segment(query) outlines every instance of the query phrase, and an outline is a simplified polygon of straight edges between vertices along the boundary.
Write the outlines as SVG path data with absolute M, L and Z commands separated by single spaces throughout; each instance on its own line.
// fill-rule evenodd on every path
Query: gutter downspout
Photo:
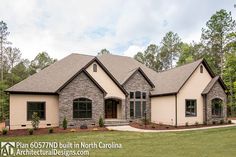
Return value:
M 175 95 L 175 127 L 177 127 L 177 92 Z

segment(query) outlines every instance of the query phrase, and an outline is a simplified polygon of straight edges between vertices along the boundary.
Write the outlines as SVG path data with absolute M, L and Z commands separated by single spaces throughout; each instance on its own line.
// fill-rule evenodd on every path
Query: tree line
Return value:
M 221 9 L 211 16 L 209 20 L 206 22 L 206 26 L 202 28 L 202 32 L 201 37 L 199 42 L 192 41 L 191 43 L 184 43 L 181 39 L 178 34 L 171 31 L 165 34 L 159 45 L 155 44 L 149 45 L 144 52 L 139 52 L 133 57 L 138 61 L 142 63 L 156 71 L 161 71 L 170 69 L 174 67 L 198 60 L 198 59 L 205 58 L 213 70 L 215 74 L 220 75 L 223 79 L 228 88 L 230 94 L 229 97 L 229 101 L 228 105 L 232 108 L 236 109 L 236 23 L 232 16 L 231 12 Z
M 0 21 L 0 120 L 4 119 L 9 118 L 9 98 L 8 93 L 4 92 L 6 89 L 14 85 L 30 76 L 48 66 L 56 61 L 56 59 L 50 57 L 47 52 L 42 52 L 38 53 L 34 59 L 30 61 L 30 60 L 22 58 L 22 55 L 20 49 L 15 47 L 12 47 L 12 43 L 8 40 L 10 33 L 8 30 L 7 24 L 3 21 Z

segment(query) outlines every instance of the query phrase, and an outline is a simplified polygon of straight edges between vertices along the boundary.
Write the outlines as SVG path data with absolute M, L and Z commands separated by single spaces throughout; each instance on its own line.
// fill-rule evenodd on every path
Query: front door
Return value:
M 105 101 L 105 118 L 117 118 L 117 101 L 109 99 Z

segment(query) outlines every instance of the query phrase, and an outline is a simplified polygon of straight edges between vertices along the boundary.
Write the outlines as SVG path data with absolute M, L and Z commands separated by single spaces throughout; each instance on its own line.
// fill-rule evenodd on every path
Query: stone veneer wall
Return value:
M 219 123 L 222 119 L 226 121 L 227 115 L 227 96 L 223 89 L 219 83 L 220 82 L 216 82 L 215 84 L 207 95 L 206 99 L 207 107 L 207 124 L 212 124 L 213 121 L 215 121 Z M 211 101 L 215 98 L 221 98 L 219 99 L 223 100 L 223 108 L 222 117 L 216 118 L 217 117 L 212 117 L 212 109 L 211 104 L 212 106 Z M 204 108 L 204 116 L 206 111 L 205 108 L 204 106 Z
M 102 91 L 83 73 L 81 73 L 71 81 L 59 94 L 59 124 L 61 125 L 63 121 L 64 117 L 66 117 L 68 122 L 68 127 L 77 127 L 83 124 L 91 125 L 92 124 L 98 124 L 99 117 L 102 116 L 104 119 L 104 95 Z M 91 100 L 92 100 L 92 119 L 73 119 L 73 100 L 81 97 L 87 98 Z
M 150 119 L 151 117 L 151 106 L 150 95 L 149 95 L 152 88 L 146 80 L 142 75 L 140 72 L 136 72 L 124 85 L 125 90 L 128 92 L 128 93 L 137 91 L 146 92 L 146 100 L 147 118 Z M 130 115 L 130 96 L 127 97 L 126 113 L 126 116 L 128 120 L 131 120 Z

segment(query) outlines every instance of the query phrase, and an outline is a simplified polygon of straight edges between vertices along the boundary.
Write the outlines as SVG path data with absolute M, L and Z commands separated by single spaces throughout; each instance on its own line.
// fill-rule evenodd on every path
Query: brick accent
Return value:
M 212 124 L 213 121 L 215 121 L 219 123 L 222 119 L 226 121 L 227 115 L 227 96 L 223 89 L 219 83 L 220 82 L 216 82 L 210 91 L 206 96 L 206 103 L 207 109 L 205 106 L 204 109 L 204 115 L 206 115 L 206 120 L 207 124 Z M 223 102 L 223 106 L 222 117 L 216 118 L 217 117 L 212 117 L 212 100 L 216 98 L 218 98 L 222 100 Z M 206 112 L 206 108 L 207 110 L 207 115 Z
M 128 93 L 137 91 L 146 92 L 146 100 L 147 118 L 150 119 L 151 117 L 151 107 L 150 94 L 150 90 L 153 88 L 150 85 L 138 70 L 124 85 L 125 90 L 128 92 Z M 126 116 L 128 120 L 132 120 L 130 118 L 130 96 L 128 96 L 126 100 Z
M 84 73 L 81 73 L 76 77 L 64 88 L 63 88 L 59 94 L 59 124 L 61 125 L 63 121 L 64 117 L 66 117 L 68 122 L 68 126 L 74 127 L 78 127 L 82 124 L 85 124 L 90 125 L 95 123 L 97 126 L 99 118 L 101 115 L 104 119 L 104 95 L 103 93 Z M 83 120 L 81 119 L 73 119 L 73 100 L 81 97 L 87 98 L 91 100 L 92 100 L 92 119 Z

